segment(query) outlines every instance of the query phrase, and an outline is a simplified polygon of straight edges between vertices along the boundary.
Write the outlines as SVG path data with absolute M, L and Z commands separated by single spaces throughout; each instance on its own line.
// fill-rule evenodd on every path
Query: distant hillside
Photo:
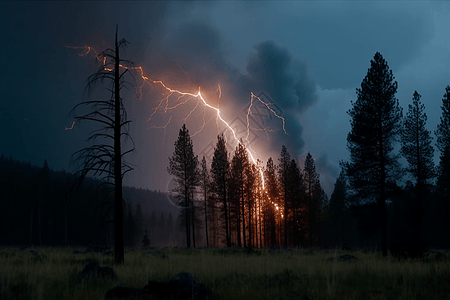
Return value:
M 134 206 L 140 203 L 144 215 L 150 215 L 153 210 L 159 215 L 163 211 L 165 215 L 171 212 L 174 218 L 177 218 L 180 210 L 180 208 L 176 206 L 170 196 L 166 193 L 150 190 L 131 187 L 123 187 L 123 197 L 126 202 L 131 204 Z
M 71 173 L 64 171 L 54 171 L 45 163 L 40 167 L 1 155 L 0 160 L 0 244 L 10 244 L 61 245 L 65 244 L 80 245 L 92 243 L 102 243 L 111 244 L 113 228 L 111 223 L 113 198 L 110 193 L 99 187 L 100 181 L 93 178 L 86 178 L 78 189 L 72 189 L 75 178 Z M 125 202 L 131 205 L 134 214 L 137 203 L 141 206 L 143 221 L 147 223 L 149 230 L 156 225 L 156 221 L 151 221 L 150 215 L 156 215 L 159 219 L 168 220 L 170 215 L 173 224 L 179 214 L 179 208 L 175 206 L 166 193 L 128 187 L 124 187 L 123 194 Z M 173 228 L 170 224 L 164 227 Z M 64 230 L 67 223 L 67 231 Z M 152 242 L 158 242 L 156 238 Z M 138 236 L 136 243 L 140 240 Z

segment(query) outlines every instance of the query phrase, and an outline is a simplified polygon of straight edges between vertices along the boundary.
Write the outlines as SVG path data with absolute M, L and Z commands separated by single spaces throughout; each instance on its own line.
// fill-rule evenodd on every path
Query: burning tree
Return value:
M 81 106 L 90 108 L 90 111 L 84 114 L 75 116 L 76 121 L 88 120 L 95 122 L 103 127 L 93 132 L 87 141 L 92 141 L 94 145 L 82 149 L 74 153 L 72 157 L 73 161 L 81 166 L 77 173 L 81 181 L 88 173 L 93 172 L 94 176 L 99 175 L 104 183 L 114 187 L 114 209 L 115 263 L 120 264 L 124 262 L 123 219 L 122 181 L 125 174 L 133 168 L 123 160 L 124 156 L 134 150 L 134 146 L 126 151 L 122 151 L 122 140 L 129 138 L 133 142 L 129 133 L 129 126 L 131 121 L 127 120 L 127 114 L 120 93 L 125 85 L 130 83 L 124 80 L 124 76 L 132 63 L 127 60 L 120 59 L 120 49 L 129 43 L 124 39 L 117 41 L 118 27 L 116 25 L 115 45 L 114 49 L 109 48 L 97 54 L 97 58 L 102 64 L 97 72 L 88 77 L 88 83 L 85 90 L 91 91 L 94 85 L 105 80 L 109 81 L 111 85 L 109 89 L 111 97 L 106 100 L 87 100 L 80 103 L 72 109 L 72 113 Z M 103 139 L 103 143 L 96 143 L 99 138 Z

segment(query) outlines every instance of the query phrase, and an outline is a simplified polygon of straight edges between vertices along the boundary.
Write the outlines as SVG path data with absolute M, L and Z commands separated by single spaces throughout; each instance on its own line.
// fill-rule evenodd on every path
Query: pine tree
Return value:
M 267 205 L 268 212 L 270 239 L 270 243 L 272 247 L 278 245 L 277 240 L 278 240 L 277 236 L 276 223 L 276 208 L 279 204 L 279 189 L 278 180 L 276 176 L 276 168 L 274 164 L 273 159 L 269 156 L 266 166 L 264 174 L 266 185 L 266 191 L 268 198 L 268 207 Z
M 300 240 L 301 240 L 300 233 L 303 233 L 305 226 L 303 226 L 303 221 L 304 217 L 303 210 L 305 205 L 304 201 L 305 197 L 305 187 L 303 179 L 303 175 L 294 159 L 292 159 L 289 165 L 287 185 L 288 187 L 288 197 L 290 200 L 290 209 L 292 212 L 290 215 L 290 238 L 292 246 L 299 246 Z
M 344 214 L 344 210 L 346 202 L 347 194 L 347 184 L 345 174 L 342 169 L 335 183 L 333 192 L 330 199 L 330 210 L 332 221 L 332 225 L 334 236 L 336 236 L 338 245 L 342 248 L 344 243 L 344 221 L 345 223 Z
M 371 62 L 371 66 L 359 89 L 357 89 L 357 99 L 355 103 L 352 102 L 353 107 L 348 113 L 351 118 L 351 130 L 347 138 L 347 146 L 350 152 L 350 162 L 342 164 L 347 176 L 352 192 L 362 201 L 376 201 L 380 216 L 381 241 L 383 256 L 387 256 L 387 215 L 386 206 L 388 182 L 396 182 L 401 176 L 401 169 L 398 162 L 399 156 L 393 153 L 393 143 L 399 140 L 402 116 L 402 111 L 396 98 L 397 84 L 387 63 L 378 51 Z
M 289 166 L 291 162 L 290 156 L 286 148 L 283 144 L 282 147 L 281 156 L 279 160 L 280 162 L 278 169 L 279 187 L 281 192 L 281 196 L 283 200 L 284 227 L 284 247 L 287 248 L 287 242 L 288 233 L 287 222 L 289 214 L 288 207 L 288 178 Z
M 147 229 L 145 229 L 145 233 L 142 240 L 142 244 L 144 248 L 146 248 L 150 246 L 150 240 L 149 238 Z
M 443 219 L 446 220 L 444 231 L 449 232 L 450 230 L 450 157 L 450 86 L 446 86 L 445 93 L 443 96 L 441 110 L 442 108 L 442 115 L 436 131 L 435 132 L 437 139 L 436 145 L 440 152 L 440 160 L 438 168 L 437 190 L 439 202 L 437 208 L 444 212 Z M 450 237 L 448 234 L 446 239 L 450 241 Z
M 198 163 L 198 157 L 194 155 L 193 144 L 190 138 L 189 132 L 184 123 L 181 130 L 180 128 L 179 136 L 175 144 L 175 151 L 172 157 L 169 158 L 169 162 L 168 173 L 175 176 L 175 181 L 177 185 L 174 190 L 177 199 L 181 202 L 183 202 L 185 213 L 185 219 L 186 233 L 187 247 L 190 247 L 190 225 L 189 221 L 190 207 L 193 203 L 192 194 L 193 196 L 195 190 L 199 183 Z
M 211 171 L 213 175 L 213 181 L 216 194 L 220 202 L 222 201 L 224 211 L 223 212 L 225 224 L 225 232 L 227 248 L 231 246 L 231 242 L 229 236 L 229 224 L 227 206 L 227 182 L 229 174 L 230 165 L 228 159 L 228 155 L 226 145 L 223 134 L 218 136 L 218 141 L 214 150 L 214 155 L 212 161 Z
M 318 219 L 319 209 L 319 200 L 321 195 L 320 190 L 321 189 L 320 185 L 319 176 L 316 171 L 315 166 L 314 160 L 309 152 L 308 153 L 304 163 L 304 176 L 306 192 L 307 197 L 308 217 L 308 240 L 310 248 L 313 244 L 313 237 L 315 234 L 316 229 L 315 226 Z
M 432 133 L 425 128 L 427 117 L 424 111 L 424 105 L 420 101 L 421 95 L 415 90 L 413 97 L 413 104 L 409 106 L 408 111 L 403 123 L 401 154 L 407 159 L 409 166 L 407 170 L 413 177 L 416 182 L 415 186 L 417 203 L 412 204 L 414 215 L 413 217 L 417 235 L 415 245 L 419 246 L 422 245 L 420 235 L 421 221 L 423 214 L 423 202 L 429 191 L 429 187 L 431 184 L 430 180 L 435 177 L 433 157 L 434 155 L 434 150 L 431 144 L 432 140 L 430 133 Z
M 415 91 L 413 98 L 413 104 L 409 105 L 409 109 L 403 123 L 402 140 L 402 145 L 401 152 L 408 162 L 409 166 L 407 170 L 414 178 L 416 182 L 416 187 L 419 197 L 421 197 L 426 185 L 430 183 L 429 181 L 435 177 L 433 157 L 434 155 L 434 150 L 431 144 L 432 138 L 429 131 L 425 128 L 427 117 L 424 111 L 424 105 L 420 101 L 421 95 Z
M 254 164 L 249 164 L 245 171 L 244 193 L 245 199 L 245 203 L 247 207 L 247 222 L 246 222 L 248 230 L 248 242 L 247 246 L 251 248 L 254 244 L 253 234 L 255 229 L 253 225 L 254 207 L 256 200 L 256 191 L 257 187 L 256 182 L 257 173 L 256 168 Z M 243 217 L 245 218 L 245 214 Z
M 209 197 L 210 189 L 210 178 L 205 157 L 206 156 L 203 156 L 201 164 L 200 175 L 200 188 L 204 203 L 204 209 L 205 228 L 206 242 L 208 248 L 209 246 L 208 226 L 208 222 L 207 213 L 208 211 L 207 206 L 207 202 Z
M 236 214 L 237 240 L 237 244 L 240 248 L 244 239 L 244 247 L 245 245 L 245 210 L 244 201 L 245 175 L 245 171 L 249 166 L 249 162 L 248 158 L 247 151 L 241 140 L 241 142 L 237 145 L 235 153 L 232 159 L 231 166 L 231 182 L 229 187 L 233 189 L 232 194 L 234 198 L 234 207 L 236 211 L 235 216 Z M 241 231 L 241 227 L 241 222 L 243 230 Z M 241 238 L 241 232 L 243 233 Z
M 438 182 L 437 184 L 440 195 L 445 199 L 450 199 L 450 131 L 450 86 L 446 86 L 446 91 L 443 97 L 441 109 L 442 109 L 442 115 L 440 118 L 440 123 L 435 133 L 437 140 L 436 145 L 440 152 L 440 161 L 438 169 Z

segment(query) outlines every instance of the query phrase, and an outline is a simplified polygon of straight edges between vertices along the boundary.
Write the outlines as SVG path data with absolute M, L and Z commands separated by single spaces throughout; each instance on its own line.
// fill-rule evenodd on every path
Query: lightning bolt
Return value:
M 195 106 L 186 116 L 183 120 L 183 122 L 187 120 L 198 107 L 201 102 L 204 106 L 203 117 L 202 116 L 203 123 L 199 130 L 195 132 L 193 136 L 200 132 L 211 119 L 206 122 L 205 117 L 205 107 L 215 112 L 217 122 L 222 122 L 228 130 L 230 130 L 235 141 L 239 143 L 239 140 L 234 129 L 230 125 L 221 115 L 220 109 L 209 104 L 202 94 L 199 86 L 197 94 L 179 91 L 170 87 L 160 80 L 152 80 L 144 74 L 143 68 L 140 66 L 126 66 L 119 63 L 120 68 L 138 71 L 143 81 L 138 89 L 139 99 L 140 101 L 142 94 L 141 89 L 146 83 L 159 85 L 167 91 L 166 96 L 161 99 L 151 113 L 146 122 L 149 122 L 156 113 L 160 109 L 166 113 L 186 103 L 190 100 L 194 98 L 198 100 Z M 285 127 L 285 119 L 277 114 L 270 106 L 270 104 L 265 102 L 260 98 L 251 92 L 251 102 L 246 114 L 247 124 L 247 134 L 246 139 L 249 143 L 250 127 L 250 122 L 249 117 L 252 113 L 251 108 L 255 98 L 265 106 L 273 115 L 282 120 L 284 134 L 287 134 Z M 78 53 L 80 57 L 85 56 L 92 52 L 98 61 L 102 62 L 104 70 L 109 71 L 113 71 L 113 69 L 107 67 L 107 58 L 90 46 L 78 47 L 66 46 L 67 48 L 76 49 L 82 49 L 82 52 Z M 248 147 L 245 148 L 252 162 L 257 166 L 257 161 Z M 262 168 L 258 168 L 262 184 L 263 190 L 265 189 L 265 183 Z M 169 124 L 172 118 L 171 115 L 166 124 L 161 126 L 153 126 L 149 128 L 159 129 L 166 128 Z M 175 102 L 176 103 L 169 107 L 169 99 L 173 94 L 178 96 Z M 218 90 L 219 108 L 222 94 L 221 86 L 218 86 Z M 72 127 L 68 128 L 66 126 L 66 130 L 72 129 L 75 122 L 73 122 Z M 261 129 L 266 131 L 267 135 L 267 129 Z
M 65 127 L 65 130 L 72 130 L 76 121 L 73 121 L 72 125 L 70 126 L 72 127 L 67 128 L 69 127 Z

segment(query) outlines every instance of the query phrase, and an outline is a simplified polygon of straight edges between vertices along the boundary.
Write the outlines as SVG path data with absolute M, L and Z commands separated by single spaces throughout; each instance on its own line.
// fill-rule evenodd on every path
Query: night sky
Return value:
M 77 56 L 83 50 L 64 47 L 90 46 L 100 51 L 113 46 L 116 23 L 119 27 L 119 37 L 131 42 L 121 54 L 142 68 L 148 78 L 163 80 L 169 87 L 196 94 L 199 86 L 207 102 L 221 109 L 223 118 L 239 131 L 239 137 L 245 137 L 246 112 L 250 104 L 252 92 L 271 103 L 271 107 L 286 120 L 286 135 L 280 121 L 255 101 L 250 119 L 249 148 L 265 164 L 269 155 L 278 160 L 282 144 L 286 145 L 292 157 L 302 162 L 309 150 L 315 159 L 322 184 L 329 196 L 339 172 L 339 161 L 349 159 L 346 138 L 350 128 L 349 117 L 346 112 L 356 98 L 356 90 L 366 75 L 374 54 L 379 51 L 386 60 L 398 84 L 397 97 L 405 115 L 415 90 L 421 94 L 428 118 L 427 126 L 433 133 L 439 121 L 442 98 L 446 86 L 450 84 L 450 46 L 448 30 L 450 26 L 450 3 L 443 2 L 375 1 L 371 2 L 341 1 L 238 2 L 232 1 L 214 3 L 196 2 L 0 2 L 0 30 L 3 42 L 0 51 L 1 86 L 0 123 L 0 153 L 41 166 L 46 158 L 51 169 L 71 171 L 70 158 L 75 151 L 89 145 L 85 140 L 94 128 L 87 122 L 76 123 L 72 130 L 65 130 L 74 120 L 71 109 L 89 95 L 83 93 L 88 77 L 100 66 L 93 56 Z M 168 158 L 173 152 L 178 132 L 184 121 L 192 135 L 202 127 L 204 118 L 207 123 L 203 130 L 193 137 L 195 154 L 210 156 L 218 136 L 224 129 L 211 109 L 206 109 L 200 104 L 190 117 L 183 121 L 195 107 L 197 100 L 192 98 L 186 104 L 166 113 L 160 110 L 148 121 L 152 111 L 164 97 L 163 90 L 156 85 L 147 85 L 142 90 L 141 97 L 132 89 L 123 93 L 136 149 L 127 159 L 136 166 L 125 178 L 126 185 L 165 191 L 170 187 L 171 176 L 167 173 Z M 108 98 L 110 94 L 99 85 L 90 96 Z M 134 80 L 137 88 L 142 83 L 137 72 Z M 435 151 L 436 162 L 440 152 Z

